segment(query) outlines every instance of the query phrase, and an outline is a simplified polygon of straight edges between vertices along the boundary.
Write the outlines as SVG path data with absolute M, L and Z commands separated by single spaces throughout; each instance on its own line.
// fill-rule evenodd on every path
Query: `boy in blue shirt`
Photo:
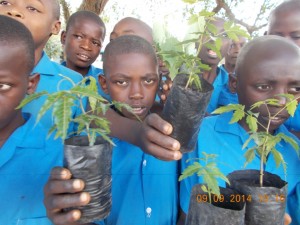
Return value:
M 222 89 L 219 96 L 217 108 L 221 106 L 224 106 L 230 104 L 236 104 L 238 103 L 238 99 L 237 95 L 234 91 L 235 80 L 235 67 L 238 55 L 241 49 L 246 43 L 246 38 L 244 37 L 239 37 L 239 41 L 230 40 L 227 51 L 224 56 L 225 62 L 220 68 L 221 68 L 227 72 L 228 76 L 228 81 L 227 83 Z
M 92 76 L 98 81 L 98 75 L 103 74 L 103 70 L 92 65 L 95 61 L 99 55 L 104 42 L 106 30 L 105 25 L 101 18 L 93 12 L 89 11 L 78 11 L 70 16 L 66 26 L 66 30 L 61 32 L 61 43 L 63 44 L 66 61 L 61 64 L 79 73 L 83 76 Z M 107 97 L 102 90 L 99 83 L 97 83 L 99 94 L 103 96 Z
M 286 1 L 277 6 L 271 13 L 269 19 L 268 29 L 267 34 L 272 35 L 278 35 L 293 41 L 296 45 L 300 47 L 300 12 L 300 2 L 295 0 L 289 0 L 291 1 Z M 300 184 L 299 182 L 295 189 L 293 190 L 288 199 L 288 208 L 294 209 L 289 212 L 292 218 L 292 225 L 300 224 L 300 198 L 299 200 L 300 192 Z M 300 138 L 300 107 L 299 105 L 293 117 L 291 117 L 285 122 L 285 126 L 299 138 Z
M 269 19 L 268 29 L 267 34 L 272 35 L 276 35 L 284 37 L 294 42 L 298 46 L 300 47 L 300 2 L 295 0 L 289 0 L 291 1 L 286 1 L 277 6 L 271 13 Z M 300 139 L 300 104 L 296 111 L 294 116 L 289 118 L 285 123 L 286 127 L 294 133 Z
M 47 131 L 39 124 L 35 125 L 35 119 L 29 114 L 21 112 L 21 109 L 16 109 L 25 95 L 33 93 L 39 80 L 39 74 L 30 75 L 34 65 L 34 43 L 30 31 L 21 23 L 8 17 L 0 15 L 0 105 L 0 178 L 1 182 L 0 189 L 0 209 L 2 213 L 0 215 L 0 224 L 11 225 L 24 224 L 29 225 L 37 224 L 42 225 L 51 224 L 47 218 L 45 208 L 43 204 L 43 188 L 48 178 L 51 168 L 62 163 L 62 145 L 60 141 L 55 141 L 51 138 L 47 139 Z
M 26 0 L 10 1 L 9 0 L 0 2 L 0 14 L 5 15 L 17 20 L 25 25 L 30 31 L 33 37 L 35 46 L 35 66 L 32 73 L 40 73 L 40 81 L 35 92 L 40 92 L 45 90 L 51 93 L 55 92 L 58 90 L 66 90 L 72 87 L 71 83 L 59 75 L 65 76 L 77 83 L 82 80 L 82 76 L 79 74 L 73 71 L 50 60 L 49 58 L 43 50 L 50 36 L 58 34 L 60 27 L 60 23 L 59 19 L 60 15 L 60 10 L 59 1 L 55 0 L 43 0 L 31 2 Z M 45 97 L 42 97 L 30 103 L 23 108 L 23 112 L 28 112 L 35 116 L 37 115 L 41 107 L 45 101 Z M 50 129 L 54 123 L 51 110 L 50 109 L 40 121 L 46 129 Z M 75 108 L 72 111 L 74 117 L 76 113 Z M 74 127 L 70 127 L 70 131 L 72 131 Z
M 218 105 L 218 101 L 221 90 L 225 87 L 228 81 L 228 75 L 225 69 L 221 67 L 218 67 L 218 65 L 221 60 L 217 55 L 217 53 L 203 45 L 200 52 L 198 56 L 204 64 L 209 65 L 211 69 L 208 71 L 203 71 L 203 78 L 213 85 L 214 89 L 209 103 L 207 109 L 207 113 L 210 113 L 216 109 Z M 210 22 L 217 28 L 217 33 L 221 33 L 224 32 L 224 25 L 225 21 L 224 20 L 220 18 L 216 18 L 215 20 Z M 225 55 L 225 51 L 226 51 L 229 40 L 226 36 L 222 40 L 222 45 L 220 50 L 222 57 Z M 209 41 L 210 42 L 214 42 L 211 40 L 203 40 L 203 42 Z
M 114 140 L 116 146 L 113 150 L 112 169 L 112 175 L 113 179 L 112 188 L 112 205 L 111 214 L 102 222 L 105 224 L 113 224 L 115 225 L 128 224 L 132 225 L 155 224 L 165 225 L 170 224 L 176 224 L 178 202 L 177 161 L 169 162 L 162 161 L 142 152 L 139 148 L 121 140 Z M 101 85 L 104 91 L 109 94 L 114 101 L 125 103 L 132 107 L 132 113 L 126 110 L 116 111 L 121 115 L 127 118 L 135 120 L 139 119 L 144 120 L 149 113 L 154 101 L 159 82 L 158 67 L 157 59 L 153 48 L 147 41 L 140 37 L 133 35 L 126 35 L 116 39 L 108 44 L 104 53 L 104 70 L 105 76 L 101 76 Z M 62 209 L 68 207 L 86 204 L 89 198 L 87 193 L 82 193 L 79 187 L 74 188 L 74 180 L 70 179 L 68 170 L 61 168 L 57 168 L 52 171 L 53 176 L 49 181 L 45 188 L 46 197 L 45 202 L 48 212 L 48 217 L 60 224 L 77 221 L 80 216 L 79 210 L 74 210 L 65 214 Z M 66 174 L 65 180 L 58 174 Z M 84 183 L 80 180 L 80 186 Z
M 286 104 L 286 99 L 277 95 L 282 94 L 292 94 L 296 97 L 300 97 L 300 77 L 298 72 L 300 69 L 300 50 L 291 42 L 283 38 L 275 36 L 266 36 L 257 38 L 247 44 L 241 51 L 236 65 L 237 81 L 237 85 L 236 89 L 240 104 L 245 105 L 245 110 L 248 110 L 256 102 L 272 98 L 279 98 L 280 102 L 283 106 Z M 226 175 L 235 170 L 242 170 L 245 160 L 244 156 L 245 150 L 242 150 L 242 146 L 249 137 L 248 133 L 249 129 L 245 119 L 237 123 L 229 124 L 233 113 L 226 113 L 221 115 L 205 118 L 202 122 L 198 138 L 197 149 L 193 152 L 183 156 L 182 163 L 182 171 L 194 161 L 186 162 L 186 159 L 195 158 L 199 158 L 202 152 L 218 154 L 218 165 L 221 171 Z M 289 144 L 282 140 L 275 148 L 281 152 L 287 164 L 287 177 L 285 177 L 282 166 L 277 169 L 273 157 L 269 157 L 265 170 L 278 175 L 288 182 L 288 194 L 292 190 L 295 185 L 300 179 L 299 173 L 300 169 L 300 161 L 296 152 Z M 180 185 L 180 204 L 183 211 L 182 218 L 188 210 L 191 189 L 197 183 L 201 183 L 201 177 L 193 176 L 183 180 Z M 283 124 L 289 115 L 285 109 L 278 116 L 270 121 L 269 133 L 276 134 L 281 132 L 297 140 L 295 136 L 289 132 Z M 282 107 L 269 106 L 267 111 L 266 107 L 259 107 L 255 113 L 259 113 L 258 122 L 265 126 L 269 122 L 268 109 L 274 116 Z M 256 155 L 253 161 L 247 165 L 247 169 L 258 169 L 260 164 L 260 158 Z M 220 186 L 224 186 L 224 183 L 219 183 Z M 260 126 L 258 131 L 263 130 Z M 293 210 L 291 207 L 287 210 Z

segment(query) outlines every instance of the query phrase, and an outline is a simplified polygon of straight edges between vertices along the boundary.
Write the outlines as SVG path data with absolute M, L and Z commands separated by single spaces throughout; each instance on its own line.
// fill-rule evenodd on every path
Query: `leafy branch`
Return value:
M 179 182 L 180 181 L 186 178 L 195 174 L 196 172 L 197 176 L 203 176 L 204 183 L 201 187 L 204 192 L 208 193 L 209 199 L 210 204 L 211 202 L 211 194 L 216 194 L 214 195 L 220 196 L 220 188 L 219 188 L 217 179 L 219 178 L 223 180 L 229 184 L 229 181 L 225 175 L 219 170 L 215 161 L 215 160 L 217 156 L 216 154 L 208 154 L 204 152 L 202 152 L 202 153 L 204 157 L 195 159 L 191 159 L 187 160 L 187 162 L 191 160 L 199 160 L 200 162 L 195 162 L 184 170 L 179 178 Z M 203 165 L 200 163 L 201 162 L 203 162 Z
M 100 135 L 106 140 L 113 144 L 108 135 L 110 133 L 109 122 L 104 118 L 95 116 L 100 113 L 105 114 L 109 107 L 116 104 L 118 108 L 131 108 L 124 104 L 113 102 L 111 103 L 98 94 L 96 79 L 92 77 L 86 77 L 76 85 L 75 83 L 67 77 L 61 75 L 64 79 L 62 80 L 71 82 L 72 87 L 68 90 L 60 90 L 53 93 L 49 93 L 45 91 L 30 95 L 23 100 L 17 108 L 20 108 L 33 101 L 43 96 L 47 98 L 46 99 L 37 116 L 36 124 L 37 124 L 47 111 L 53 109 L 52 114 L 54 120 L 54 124 L 49 131 L 49 135 L 55 131 L 55 138 L 61 137 L 63 141 L 69 136 L 75 134 L 85 133 L 88 137 L 90 145 L 94 144 L 97 136 Z M 69 132 L 71 122 L 77 125 L 77 131 Z M 76 117 L 72 118 L 72 110 L 76 111 Z M 87 103 L 90 103 L 90 109 L 86 110 Z M 97 125 L 91 128 L 91 124 Z
M 270 133 L 270 129 L 271 121 L 276 119 L 278 115 L 280 115 L 285 109 L 292 117 L 296 110 L 300 97 L 295 98 L 292 94 L 281 94 L 277 96 L 286 99 L 286 102 L 283 106 L 278 99 L 269 99 L 257 102 L 251 106 L 249 110 L 245 111 L 245 106 L 238 104 L 230 104 L 226 106 L 222 106 L 214 111 L 213 114 L 220 114 L 233 111 L 233 115 L 229 123 L 235 123 L 245 118 L 246 123 L 250 131 L 250 136 L 243 145 L 242 149 L 249 148 L 244 155 L 246 159 L 245 166 L 254 160 L 255 154 L 259 155 L 260 159 L 260 186 L 263 186 L 264 165 L 266 165 L 268 156 L 272 154 L 274 158 L 277 168 L 282 164 L 285 174 L 286 172 L 286 164 L 282 155 L 276 148 L 276 145 L 283 140 L 291 145 L 299 156 L 299 147 L 294 139 L 282 133 L 274 135 Z M 268 122 L 266 126 L 259 122 L 258 118 L 260 113 L 255 113 L 252 111 L 262 106 L 267 109 L 268 117 Z M 272 115 L 269 109 L 270 106 L 281 107 L 281 109 L 276 113 Z M 256 145 L 253 147 L 249 147 L 252 140 Z

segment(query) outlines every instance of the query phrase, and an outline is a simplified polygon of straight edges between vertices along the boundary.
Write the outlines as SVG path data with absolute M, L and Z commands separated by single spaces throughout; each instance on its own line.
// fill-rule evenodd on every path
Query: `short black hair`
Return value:
M 60 0 L 49 0 L 52 1 L 53 10 L 53 14 L 56 19 L 59 20 L 60 18 Z
M 111 41 L 106 47 L 103 56 L 103 67 L 104 73 L 105 75 L 106 65 L 107 67 L 107 62 L 109 58 L 113 58 L 118 55 L 133 53 L 138 53 L 150 56 L 155 64 L 158 65 L 157 57 L 153 47 L 150 43 L 143 38 L 135 35 L 123 35 Z
M 287 0 L 289 1 L 285 1 L 278 5 L 275 9 L 271 11 L 269 18 L 269 20 L 272 19 L 275 14 L 282 11 L 287 11 L 287 12 L 291 11 L 300 10 L 300 1 L 298 0 Z
M 248 62 L 248 56 L 252 56 L 258 52 L 257 54 L 263 55 L 264 54 L 268 55 L 267 54 L 276 56 L 280 54 L 280 52 L 278 52 L 278 48 L 283 51 L 288 52 L 292 54 L 298 55 L 300 59 L 300 48 L 294 43 L 286 38 L 280 36 L 274 35 L 267 35 L 265 36 L 257 37 L 246 44 L 241 50 L 238 56 L 235 69 L 238 77 L 242 74 L 243 69 Z
M 95 13 L 90 11 L 82 10 L 80 11 L 78 11 L 72 14 L 68 20 L 66 27 L 66 32 L 68 32 L 69 28 L 74 24 L 77 19 L 81 19 L 88 20 L 92 21 L 99 25 L 99 26 L 103 28 L 104 32 L 103 31 L 103 36 L 102 38 L 104 39 L 106 31 L 106 28 L 104 23 L 102 19 Z
M 11 18 L 11 17 L 0 15 L 0 45 L 10 46 L 13 45 L 22 46 L 24 49 L 24 51 L 20 53 L 19 57 L 23 57 L 26 58 L 26 67 L 28 74 L 30 74 L 34 66 L 35 52 L 34 53 L 35 50 L 33 38 L 30 31 L 21 23 L 16 20 Z

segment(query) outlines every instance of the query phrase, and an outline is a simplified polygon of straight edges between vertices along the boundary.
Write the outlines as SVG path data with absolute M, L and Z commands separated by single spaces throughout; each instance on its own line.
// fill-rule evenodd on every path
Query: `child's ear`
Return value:
M 65 45 L 66 35 L 66 31 L 62 31 L 61 34 L 61 39 L 60 37 L 61 44 Z
M 40 74 L 36 73 L 37 74 L 30 75 L 29 78 L 28 83 L 27 94 L 33 94 L 35 91 L 40 79 Z
M 108 89 L 105 75 L 103 74 L 99 74 L 98 79 L 99 84 L 100 82 L 101 87 L 104 92 L 104 93 L 109 94 L 108 91 Z
M 236 93 L 237 83 L 237 79 L 235 74 L 230 73 L 229 76 L 229 89 L 231 93 Z
M 57 20 L 53 23 L 51 31 L 51 34 L 56 35 L 58 34 L 61 28 L 61 22 L 58 20 Z

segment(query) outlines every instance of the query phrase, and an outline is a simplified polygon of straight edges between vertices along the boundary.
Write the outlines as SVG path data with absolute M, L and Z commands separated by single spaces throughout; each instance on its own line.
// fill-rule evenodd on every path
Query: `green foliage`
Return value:
M 112 143 L 108 135 L 110 132 L 108 120 L 95 115 L 101 113 L 105 114 L 108 108 L 113 104 L 120 110 L 124 107 L 130 111 L 130 107 L 124 104 L 118 103 L 110 103 L 98 94 L 96 80 L 92 77 L 84 78 L 80 83 L 76 84 L 67 77 L 61 75 L 64 79 L 69 81 L 73 86 L 68 90 L 60 90 L 51 94 L 45 91 L 39 93 L 35 93 L 25 98 L 17 108 L 20 108 L 40 97 L 44 96 L 46 99 L 38 114 L 36 124 L 48 110 L 53 109 L 52 114 L 54 120 L 54 124 L 49 131 L 50 134 L 55 131 L 55 138 L 61 137 L 64 141 L 68 136 L 72 134 L 68 133 L 70 123 L 75 123 L 77 126 L 77 134 L 86 133 L 89 139 L 90 145 L 93 145 L 98 135 L 100 135 L 109 142 Z M 75 118 L 72 118 L 72 108 L 78 109 L 79 111 Z M 90 110 L 86 112 L 86 103 L 90 102 Z M 91 126 L 93 123 L 95 126 Z
M 208 154 L 204 152 L 202 152 L 202 153 L 204 157 L 196 159 L 203 163 L 195 162 L 184 170 L 179 178 L 179 182 L 180 181 L 186 178 L 195 174 L 196 172 L 197 176 L 203 176 L 204 185 L 202 187 L 203 191 L 208 192 L 210 198 L 211 194 L 220 195 L 220 190 L 219 188 L 217 179 L 219 178 L 223 180 L 229 184 L 229 180 L 227 178 L 217 167 L 217 165 L 215 161 L 217 156 L 218 155 L 212 154 Z M 194 159 L 190 159 L 187 161 L 189 161 Z
M 198 56 L 203 46 L 205 46 L 215 52 L 220 59 L 222 57 L 220 51 L 223 39 L 229 37 L 230 39 L 237 40 L 239 36 L 250 37 L 247 33 L 238 26 L 231 22 L 225 22 L 224 27 L 224 32 L 218 33 L 218 29 L 212 22 L 215 20 L 214 13 L 203 10 L 199 13 L 191 12 L 188 21 L 188 31 L 183 40 L 179 40 L 173 36 L 168 32 L 167 27 L 163 22 L 153 27 L 154 39 L 158 50 L 158 54 L 166 64 L 170 71 L 170 75 L 172 79 L 179 73 L 185 73 L 190 75 L 190 76 L 187 82 L 186 88 L 194 84 L 200 89 L 201 87 L 200 79 L 195 78 L 205 71 L 212 69 L 207 65 L 203 64 Z M 192 5 L 200 2 L 202 0 L 181 0 Z M 214 43 L 210 43 L 212 39 Z
M 222 106 L 214 111 L 213 114 L 220 114 L 232 111 L 233 115 L 230 122 L 231 123 L 237 122 L 244 119 L 250 131 L 249 137 L 243 145 L 243 149 L 249 148 L 244 155 L 246 159 L 245 166 L 249 163 L 252 162 L 255 157 L 255 154 L 259 155 L 261 161 L 260 166 L 260 184 L 262 187 L 263 181 L 263 170 L 269 156 L 272 155 L 278 168 L 281 164 L 286 174 L 286 164 L 283 157 L 280 152 L 276 149 L 276 145 L 280 143 L 283 140 L 294 148 L 299 157 L 299 147 L 294 139 L 282 133 L 279 133 L 275 135 L 271 134 L 269 131 L 271 120 L 281 113 L 283 110 L 287 110 L 290 115 L 294 115 L 296 109 L 298 104 L 299 97 L 297 98 L 290 94 L 281 94 L 276 97 L 287 99 L 286 100 L 286 104 L 282 105 L 277 98 L 268 99 L 263 101 L 259 101 L 252 105 L 248 111 L 245 111 L 245 107 L 239 104 L 230 104 L 226 106 Z M 258 119 L 259 115 L 258 113 L 255 113 L 252 111 L 260 107 L 266 107 L 269 114 L 268 117 L 269 120 L 267 126 L 260 123 Z M 268 108 L 271 106 L 282 107 L 275 115 L 271 115 L 271 114 Z M 255 143 L 254 147 L 249 147 L 251 143 Z

